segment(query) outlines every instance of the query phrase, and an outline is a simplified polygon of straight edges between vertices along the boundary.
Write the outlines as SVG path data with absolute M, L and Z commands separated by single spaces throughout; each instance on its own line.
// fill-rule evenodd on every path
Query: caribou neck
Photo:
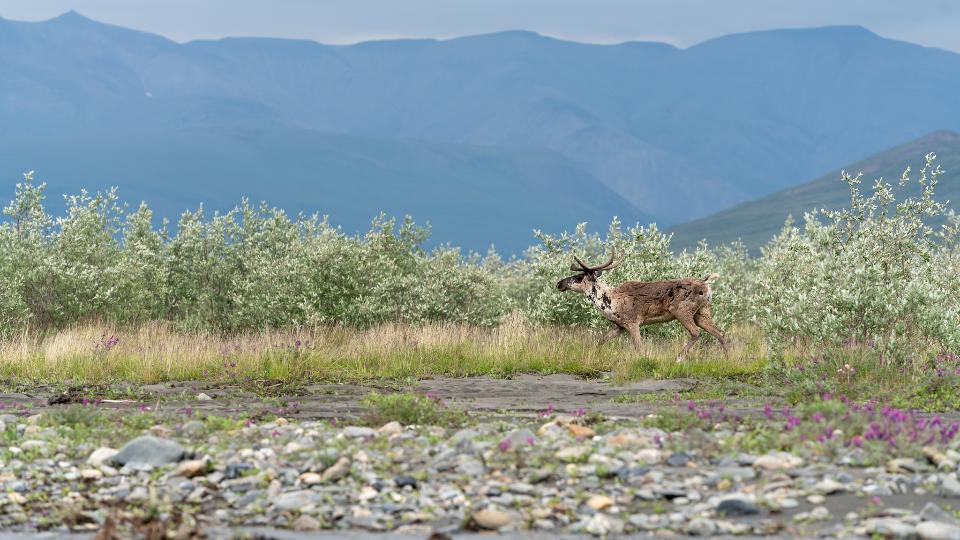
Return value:
M 606 314 L 612 312 L 612 287 L 610 287 L 598 279 L 584 294 L 600 311 Z

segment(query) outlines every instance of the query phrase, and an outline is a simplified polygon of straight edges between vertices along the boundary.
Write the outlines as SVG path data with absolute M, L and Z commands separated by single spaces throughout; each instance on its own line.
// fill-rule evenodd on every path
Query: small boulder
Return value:
M 946 523 L 931 521 L 925 521 L 918 524 L 915 529 L 917 535 L 923 540 L 960 540 L 960 527 Z
M 125 444 L 110 460 L 111 463 L 123 466 L 129 463 L 143 464 L 158 466 L 179 462 L 186 456 L 187 452 L 180 444 L 174 441 L 150 436 L 140 436 Z
M 920 514 L 920 519 L 923 521 L 931 521 L 945 523 L 951 525 L 960 526 L 960 522 L 951 514 L 937 504 L 929 501 L 923 508 Z

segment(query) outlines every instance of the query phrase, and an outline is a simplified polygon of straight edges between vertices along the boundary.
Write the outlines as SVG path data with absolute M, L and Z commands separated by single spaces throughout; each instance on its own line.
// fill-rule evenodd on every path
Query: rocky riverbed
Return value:
M 767 411 L 752 420 L 723 412 L 723 405 L 689 403 L 638 419 L 618 419 L 579 410 L 566 415 L 550 408 L 531 418 L 475 414 L 458 418 L 457 425 L 345 425 L 335 420 L 288 419 L 281 414 L 255 419 L 197 414 L 193 411 L 157 412 L 147 407 L 100 411 L 90 404 L 0 415 L 0 531 L 34 534 L 94 534 L 99 538 L 182 538 L 260 536 L 323 532 L 360 535 L 384 532 L 433 539 L 483 532 L 515 537 L 573 535 L 808 536 L 924 538 L 960 538 L 960 528 L 953 510 L 960 501 L 956 431 L 939 420 L 883 410 L 884 423 L 867 418 L 862 442 L 848 410 L 848 434 L 836 424 L 822 441 L 813 440 L 803 426 L 842 419 L 822 412 Z M 919 434 L 931 440 L 904 441 Z M 884 429 L 884 437 L 869 434 Z

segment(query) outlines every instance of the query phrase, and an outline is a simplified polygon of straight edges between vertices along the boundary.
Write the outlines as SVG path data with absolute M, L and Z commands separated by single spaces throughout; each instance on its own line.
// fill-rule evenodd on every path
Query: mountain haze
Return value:
M 616 214 L 628 223 L 656 220 L 662 225 L 682 223 L 785 188 L 937 129 L 960 129 L 960 55 L 882 38 L 858 26 L 772 31 L 725 36 L 683 50 L 661 43 L 583 44 L 517 31 L 442 40 L 394 40 L 335 46 L 299 40 L 235 38 L 179 44 L 162 37 L 99 23 L 72 12 L 49 21 L 28 23 L 0 19 L 0 174 L 16 179 L 24 167 L 64 189 L 119 184 L 127 197 L 145 194 L 169 216 L 203 201 L 216 207 L 245 195 L 300 211 L 331 213 L 335 222 L 353 227 L 383 210 L 434 223 L 436 239 L 482 250 L 490 243 L 516 250 L 530 242 L 533 227 L 555 232 L 586 220 L 601 228 Z
M 841 179 L 842 169 L 853 175 L 863 173 L 860 189 L 864 193 L 869 193 L 875 179 L 881 178 L 895 187 L 906 167 L 911 167 L 911 181 L 902 192 L 902 196 L 920 194 L 920 189 L 916 182 L 918 173 L 925 163 L 925 155 L 930 152 L 937 154 L 937 162 L 944 172 L 936 189 L 938 201 L 960 201 L 960 133 L 949 131 L 937 131 L 910 142 L 877 154 L 829 173 L 820 178 L 717 213 L 707 217 L 676 226 L 669 230 L 673 235 L 672 247 L 680 249 L 694 246 L 702 239 L 706 239 L 712 246 L 740 240 L 754 253 L 782 229 L 787 218 L 791 216 L 801 225 L 805 212 L 817 209 L 837 210 L 850 207 L 850 189 Z

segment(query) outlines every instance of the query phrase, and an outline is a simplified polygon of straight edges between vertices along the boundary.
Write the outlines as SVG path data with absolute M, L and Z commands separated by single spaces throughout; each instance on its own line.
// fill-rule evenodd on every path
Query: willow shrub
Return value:
M 44 206 L 44 186 L 27 175 L 4 212 L 6 219 L 0 226 L 0 327 L 5 335 L 27 328 L 48 329 L 93 319 L 126 325 L 165 319 L 183 328 L 231 332 L 263 328 L 291 328 L 330 325 L 369 327 L 388 322 L 422 323 L 439 322 L 495 327 L 512 313 L 541 324 L 603 328 L 609 325 L 580 295 L 557 292 L 555 282 L 569 274 L 572 253 L 592 262 L 604 261 L 612 251 L 625 256 L 621 264 L 604 276 L 609 283 L 722 274 L 714 290 L 714 317 L 725 329 L 741 322 L 757 326 L 776 351 L 793 343 L 873 346 L 886 355 L 904 357 L 922 350 L 960 349 L 960 256 L 955 246 L 955 227 L 945 205 L 934 198 L 940 172 L 931 154 L 915 180 L 907 170 L 896 187 L 878 180 L 867 195 L 860 190 L 860 177 L 843 176 L 852 193 L 849 210 L 807 214 L 802 228 L 789 223 L 753 258 L 739 244 L 672 252 L 669 237 L 654 226 L 625 227 L 615 219 L 604 235 L 588 234 L 584 223 L 561 236 L 534 232 L 537 243 L 519 259 L 504 261 L 495 253 L 465 255 L 453 247 L 423 248 L 430 231 L 411 222 L 377 217 L 365 235 L 348 235 L 316 216 L 289 216 L 281 210 L 244 201 L 228 213 L 207 215 L 202 208 L 183 214 L 174 228 L 165 221 L 158 229 L 146 204 L 128 213 L 112 191 L 68 197 L 64 216 L 51 216 Z M 679 325 L 656 325 L 643 331 L 661 335 L 680 335 Z M 901 190 L 915 181 L 920 195 L 900 197 Z M 947 220 L 952 224 L 936 229 L 930 224 Z

